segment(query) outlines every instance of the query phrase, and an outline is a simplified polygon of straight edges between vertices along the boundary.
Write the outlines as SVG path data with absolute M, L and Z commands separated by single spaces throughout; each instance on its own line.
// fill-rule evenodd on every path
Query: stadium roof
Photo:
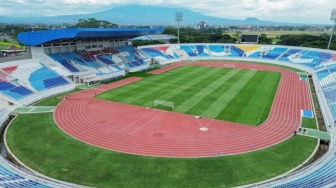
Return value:
M 34 46 L 53 41 L 69 39 L 97 38 L 131 38 L 143 35 L 160 34 L 164 31 L 164 28 L 73 28 L 71 29 L 66 29 L 52 30 L 32 32 L 25 32 L 19 33 L 17 37 L 19 42 L 25 45 L 30 46 Z

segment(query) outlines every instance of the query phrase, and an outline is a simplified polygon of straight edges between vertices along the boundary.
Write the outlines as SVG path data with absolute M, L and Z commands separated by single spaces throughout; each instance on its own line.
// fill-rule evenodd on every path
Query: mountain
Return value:
M 48 24 L 60 24 L 64 23 L 73 24 L 79 19 L 84 18 L 94 18 L 102 20 L 106 20 L 120 25 L 176 25 L 175 18 L 175 12 L 183 12 L 183 21 L 179 24 L 184 25 L 197 25 L 201 21 L 205 21 L 211 26 L 215 25 L 219 26 L 224 25 L 294 25 L 294 24 L 275 22 L 266 21 L 262 21 L 256 18 L 248 18 L 244 20 L 240 20 L 220 18 L 211 16 L 207 16 L 203 14 L 186 9 L 178 8 L 171 8 L 155 6 L 131 5 L 127 5 L 113 8 L 107 11 L 99 12 L 91 14 L 72 15 L 68 15 L 48 17 L 44 16 L 22 17 L 12 17 L 0 16 L 0 23 L 24 23 L 31 24 L 35 23 Z

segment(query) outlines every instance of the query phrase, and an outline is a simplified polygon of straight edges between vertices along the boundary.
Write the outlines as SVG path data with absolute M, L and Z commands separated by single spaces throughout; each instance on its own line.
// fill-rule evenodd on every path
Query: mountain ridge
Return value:
M 212 16 L 208 16 L 194 11 L 182 8 L 174 8 L 155 6 L 133 5 L 125 5 L 123 6 L 115 7 L 109 10 L 95 13 L 87 14 L 52 16 L 36 16 L 36 15 L 29 17 L 12 17 L 0 16 L 0 23 L 9 23 L 46 24 L 74 24 L 79 19 L 84 18 L 96 18 L 96 19 L 109 21 L 121 25 L 176 25 L 175 18 L 175 12 L 183 12 L 183 21 L 179 24 L 184 25 L 197 25 L 201 21 L 205 21 L 211 26 L 226 26 L 231 25 L 235 26 L 244 25 L 264 26 L 277 25 L 304 25 L 300 24 L 259 20 L 258 18 L 252 17 L 247 18 L 244 20 L 221 18 Z

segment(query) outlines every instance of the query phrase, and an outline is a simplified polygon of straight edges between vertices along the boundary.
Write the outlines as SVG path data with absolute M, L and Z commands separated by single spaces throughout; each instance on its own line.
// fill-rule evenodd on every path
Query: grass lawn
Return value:
M 39 101 L 33 104 L 33 106 L 56 106 L 63 100 L 60 98 L 59 97 L 69 94 L 79 91 L 82 91 L 79 89 L 74 89 L 76 90 L 69 91 L 64 93 L 58 94 L 54 96 L 48 98 L 41 101 Z
M 303 117 L 302 120 L 301 126 L 305 128 L 316 129 L 317 129 L 317 125 L 316 120 L 315 118 L 311 118 Z
M 277 88 L 281 75 L 279 73 L 263 71 L 219 68 L 198 66 L 185 66 L 157 75 L 148 77 L 138 82 L 131 84 L 97 95 L 96 97 L 102 99 L 143 106 L 153 107 L 153 100 L 160 100 L 174 102 L 175 110 L 173 111 L 194 115 L 253 125 L 258 125 L 264 121 L 268 116 Z
M 0 40 L 0 50 L 2 50 L 6 49 L 12 45 L 13 45 L 21 49 L 21 47 L 17 41 L 11 42 L 12 41 L 6 42 L 5 42 L 2 40 Z
M 317 143 L 316 139 L 307 137 L 295 136 L 279 144 L 266 149 L 239 155 L 207 158 L 197 158 L 185 159 L 177 158 L 149 157 L 132 155 L 115 152 L 91 146 L 76 140 L 62 132 L 55 124 L 52 113 L 40 114 L 19 115 L 12 123 L 8 129 L 7 136 L 8 145 L 13 153 L 24 163 L 35 170 L 45 175 L 65 181 L 96 187 L 135 187 L 139 188 L 162 187 L 191 187 L 195 188 L 214 187 L 231 187 L 260 181 L 271 178 L 288 171 L 299 165 L 308 158 L 313 151 Z

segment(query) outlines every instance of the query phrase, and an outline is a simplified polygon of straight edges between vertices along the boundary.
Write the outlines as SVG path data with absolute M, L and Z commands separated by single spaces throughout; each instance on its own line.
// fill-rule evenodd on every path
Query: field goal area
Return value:
M 223 67 L 226 68 L 235 68 L 235 65 L 233 64 L 223 64 Z
M 174 104 L 173 102 L 158 100 L 154 100 L 152 104 L 152 107 L 155 108 L 156 108 L 169 111 L 174 111 Z

